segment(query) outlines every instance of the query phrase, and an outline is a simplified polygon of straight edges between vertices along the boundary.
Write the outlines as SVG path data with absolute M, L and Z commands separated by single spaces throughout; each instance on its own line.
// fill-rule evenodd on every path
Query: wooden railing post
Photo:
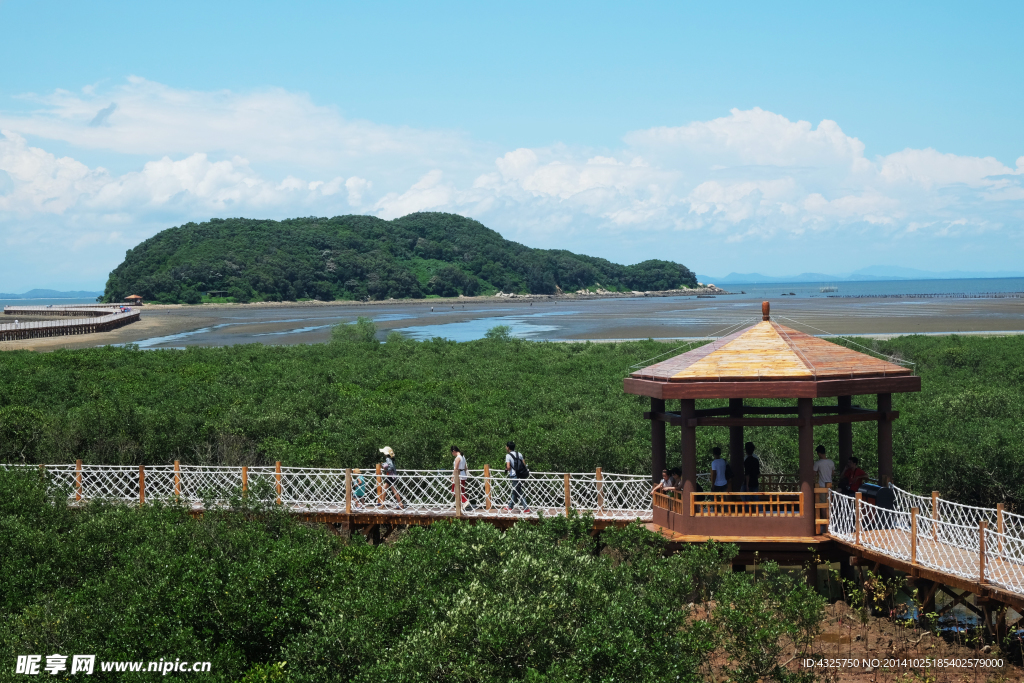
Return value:
M 377 463 L 376 468 L 376 478 L 377 490 L 378 504 L 383 506 L 384 502 L 384 498 L 382 480 L 382 467 L 380 463 Z
M 352 490 L 352 468 L 346 468 L 345 473 L 345 510 L 346 514 L 351 514 Z
M 491 508 L 491 488 L 490 469 L 489 464 L 484 464 L 484 481 L 485 503 L 485 509 L 490 510 Z
M 979 524 L 979 583 L 982 584 L 986 583 L 985 576 L 986 548 L 985 534 L 988 524 L 987 520 L 982 520 Z
M 1004 508 L 1004 503 L 998 503 L 996 507 L 997 513 L 997 533 L 1000 535 L 998 539 L 997 553 L 1002 556 L 1003 550 L 1003 544 L 1002 535 L 1004 532 L 1003 518 Z
M 455 496 L 456 512 L 456 517 L 462 517 L 462 503 L 461 499 L 462 495 L 461 481 L 457 469 L 453 473 L 453 491 Z
M 176 500 L 180 498 L 181 487 L 180 472 L 180 463 L 177 459 L 174 462 L 174 493 Z
M 248 470 L 247 466 L 242 466 L 241 477 L 242 494 L 243 498 L 246 498 L 248 494 Z
M 917 533 L 919 508 L 915 507 L 911 507 L 911 565 L 917 565 Z
M 282 475 L 281 462 L 276 460 L 275 469 L 276 491 L 277 496 L 276 500 L 276 504 L 280 505 L 282 502 L 281 493 L 282 495 Z
M 862 493 L 858 491 L 855 496 L 855 545 L 861 545 L 861 532 L 862 526 L 861 513 Z
M 933 541 L 937 542 L 938 538 L 939 504 L 939 491 L 933 491 L 931 495 L 932 503 L 932 529 Z
M 603 475 L 601 467 L 596 467 L 596 491 L 597 507 L 598 511 L 603 511 L 604 507 L 603 484 Z
M 568 519 L 570 515 L 571 500 L 570 502 L 570 473 L 564 473 L 564 495 L 565 515 Z
M 145 505 L 145 472 L 144 465 L 140 465 L 139 470 L 139 502 L 140 506 Z
M 78 459 L 76 462 L 76 501 L 80 501 L 82 497 L 82 460 Z M 1002 519 L 1000 513 L 1000 524 Z

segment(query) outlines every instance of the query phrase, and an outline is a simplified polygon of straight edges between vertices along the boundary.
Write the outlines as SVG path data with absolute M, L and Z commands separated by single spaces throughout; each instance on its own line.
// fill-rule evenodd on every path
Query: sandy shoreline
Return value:
M 713 336 L 729 324 L 760 318 L 760 302 L 720 295 L 716 298 L 676 297 L 578 297 L 573 295 L 508 298 L 478 297 L 370 302 L 265 302 L 250 304 L 144 305 L 140 321 L 114 331 L 89 335 L 0 342 L 0 350 L 49 350 L 144 342 L 168 336 L 185 334 L 187 341 L 167 341 L 162 344 L 216 346 L 257 342 L 269 344 L 319 343 L 329 340 L 330 326 L 363 315 L 376 318 L 379 330 L 428 326 L 444 337 L 448 325 L 464 325 L 513 318 L 548 324 L 547 331 L 530 338 L 566 341 L 642 339 L 683 339 Z M 970 334 L 995 335 L 1024 333 L 1024 299 L 933 299 L 918 301 L 883 298 L 785 298 L 772 300 L 772 314 L 777 321 L 815 334 L 857 335 L 884 338 L 906 334 Z

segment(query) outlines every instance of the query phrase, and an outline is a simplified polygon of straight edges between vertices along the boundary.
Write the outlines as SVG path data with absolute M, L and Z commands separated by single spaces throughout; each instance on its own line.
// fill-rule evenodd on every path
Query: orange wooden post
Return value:
M 997 552 L 1001 555 L 1003 551 L 1003 546 L 1002 535 L 1004 532 L 1003 520 L 1004 506 L 1003 502 L 996 505 L 997 515 L 997 533 L 1000 535 L 998 539 L 998 547 Z
M 177 459 L 174 462 L 174 494 L 177 500 L 180 497 L 181 488 L 180 483 L 180 463 Z
M 569 518 L 570 512 L 570 508 L 571 504 L 570 497 L 570 474 L 565 472 L 564 477 L 564 494 L 565 516 Z
M 988 523 L 985 519 L 979 523 L 979 583 L 983 584 L 986 583 L 985 576 L 986 546 L 985 535 Z
M 933 541 L 937 542 L 939 514 L 939 491 L 933 491 L 931 495 L 932 501 L 932 529 Z
M 277 495 L 276 502 L 279 506 L 282 502 L 281 496 L 282 490 L 282 486 L 281 481 L 282 477 L 281 470 L 281 462 L 276 460 L 275 468 L 276 490 Z
M 917 565 L 917 533 L 918 523 L 917 518 L 920 510 L 916 507 L 911 507 L 911 565 Z
M 456 517 L 462 517 L 462 504 L 461 500 L 462 494 L 461 481 L 458 475 L 458 471 L 456 469 L 453 473 L 453 491 L 455 496 L 456 512 Z
M 346 514 L 351 514 L 352 490 L 352 468 L 346 468 L 345 473 L 345 510 Z
M 595 482 L 596 489 L 597 507 L 599 511 L 602 511 L 604 507 L 603 484 L 603 475 L 601 467 L 596 467 L 596 484 Z
M 862 493 L 858 491 L 855 496 L 855 545 L 861 545 L 861 513 Z
M 243 497 L 247 497 L 248 487 L 248 470 L 247 466 L 242 466 L 241 476 L 242 486 L 242 491 Z
M 378 504 L 383 506 L 384 502 L 384 498 L 382 482 L 382 467 L 380 463 L 377 463 L 376 468 L 377 493 L 378 497 Z
M 145 470 L 143 465 L 140 465 L 139 472 L 139 502 L 140 506 L 145 504 Z
M 76 462 L 76 501 L 80 501 L 82 497 L 81 493 L 82 491 L 82 460 L 78 459 Z M 1001 514 L 1000 516 L 1000 524 L 1001 522 Z
M 484 464 L 484 480 L 485 502 L 485 509 L 490 510 L 492 505 L 491 500 L 491 490 L 490 469 L 489 464 Z

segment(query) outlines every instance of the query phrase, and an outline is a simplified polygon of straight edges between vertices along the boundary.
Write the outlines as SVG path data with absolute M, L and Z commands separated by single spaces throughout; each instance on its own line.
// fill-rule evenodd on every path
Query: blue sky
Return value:
M 8 66 L 0 77 L 0 237 L 5 253 L 0 290 L 99 287 L 127 249 L 165 227 L 216 216 L 282 217 L 368 213 L 388 218 L 418 210 L 443 210 L 473 216 L 502 234 L 532 246 L 565 248 L 626 262 L 669 257 L 704 273 L 847 272 L 877 263 L 935 270 L 1018 270 L 1024 239 L 1024 4 L 972 6 L 930 3 L 432 3 L 44 3 L 3 0 L 0 4 L 0 62 Z

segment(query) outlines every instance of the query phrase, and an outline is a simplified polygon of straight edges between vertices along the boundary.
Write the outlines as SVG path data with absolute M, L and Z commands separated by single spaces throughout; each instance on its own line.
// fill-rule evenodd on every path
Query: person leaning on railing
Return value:
M 673 488 L 674 488 L 669 471 L 666 469 L 662 471 L 662 479 L 652 488 L 652 495 L 658 493 L 664 493 Z

